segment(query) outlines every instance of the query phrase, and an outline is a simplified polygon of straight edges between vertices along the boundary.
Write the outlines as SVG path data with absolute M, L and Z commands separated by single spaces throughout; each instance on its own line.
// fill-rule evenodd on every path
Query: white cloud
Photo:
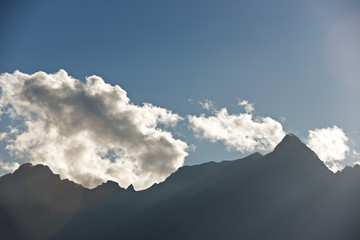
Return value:
M 206 99 L 202 101 L 197 102 L 200 104 L 203 109 L 210 110 L 214 109 L 214 102 L 213 102 L 210 100 Z
M 355 160 L 354 165 L 360 165 L 360 153 L 354 150 L 352 150 L 351 156 L 355 159 L 359 161 L 356 161 Z
M 188 120 L 192 129 L 197 135 L 198 137 L 202 137 L 208 139 L 213 142 L 217 141 L 221 141 L 230 149 L 234 149 L 240 152 L 249 152 L 257 150 L 264 151 L 272 150 L 281 140 L 285 134 L 281 124 L 275 120 L 269 117 L 263 117 L 254 119 L 252 114 L 248 113 L 236 114 L 229 114 L 226 108 L 224 108 L 214 112 L 214 115 L 208 117 L 203 114 L 199 116 L 188 116 Z
M 191 152 L 195 152 L 196 148 L 196 145 L 192 144 L 191 143 L 188 147 L 188 151 Z
M 306 141 L 307 145 L 311 148 L 326 165 L 333 171 L 341 170 L 345 165 L 341 163 L 349 152 L 350 148 L 348 145 L 349 139 L 346 135 L 342 129 L 334 125 L 333 127 L 324 128 L 312 130 L 307 131 L 310 132 Z
M 163 125 L 173 125 L 183 118 L 169 110 L 146 103 L 142 106 L 134 105 L 127 96 L 127 92 L 117 85 L 113 86 L 104 82 L 99 76 L 93 76 L 86 78 L 86 83 L 77 80 L 68 75 L 63 69 L 54 74 L 48 74 L 41 72 L 29 75 L 17 71 L 12 74 L 5 73 L 0 76 L 0 85 L 2 89 L 2 95 L 0 99 L 0 105 L 2 109 L 11 109 L 11 117 L 23 118 L 25 130 L 12 130 L 12 138 L 7 141 L 7 148 L 16 156 L 32 162 L 46 164 L 63 178 L 68 178 L 85 186 L 92 188 L 107 180 L 117 181 L 123 187 L 133 184 L 136 189 L 143 189 L 163 180 L 182 165 L 186 156 L 188 147 L 186 143 L 173 137 L 171 133 L 160 128 L 159 123 Z M 3 115 L 10 111 L 2 111 Z
M 360 153 L 354 150 L 353 151 L 352 149 L 351 154 L 354 158 L 359 158 L 360 160 Z
M 2 141 L 6 139 L 7 135 L 7 133 L 5 132 L 1 132 L 0 135 L 0 141 Z
M 341 171 L 345 166 L 346 165 L 340 162 L 334 161 L 332 162 L 328 162 L 324 164 L 331 170 L 331 171 L 335 173 L 336 172 Z
M 238 104 L 240 106 L 244 106 L 244 108 L 246 112 L 247 113 L 251 114 L 254 110 L 254 108 L 253 104 L 250 104 L 247 100 L 243 100 L 239 99 Z
M 1 159 L 0 161 L 0 173 L 4 174 L 7 173 L 11 173 L 15 171 L 15 170 L 19 168 L 20 164 L 16 162 L 3 162 Z

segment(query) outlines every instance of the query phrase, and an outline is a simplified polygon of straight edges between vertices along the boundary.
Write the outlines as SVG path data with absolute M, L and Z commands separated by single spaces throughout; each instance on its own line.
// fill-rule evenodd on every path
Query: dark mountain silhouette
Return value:
M 91 190 L 67 180 L 62 180 L 46 166 L 25 164 L 13 173 L 0 177 L 0 239 L 327 239 L 360 239 L 360 167 L 347 168 L 335 174 L 331 172 L 313 152 L 294 135 L 288 134 L 271 153 L 263 156 L 257 152 L 245 158 L 233 161 L 211 162 L 195 166 L 184 166 L 170 176 L 163 182 L 143 191 L 135 191 L 132 185 L 125 189 L 121 188 L 116 182 L 109 181 Z

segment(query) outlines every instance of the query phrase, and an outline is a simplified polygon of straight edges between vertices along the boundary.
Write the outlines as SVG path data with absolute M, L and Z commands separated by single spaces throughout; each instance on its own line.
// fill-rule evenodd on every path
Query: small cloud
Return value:
M 1 159 L 0 161 L 0 173 L 4 174 L 7 173 L 11 173 L 18 169 L 20 165 L 18 162 L 3 162 Z
M 243 100 L 239 99 L 238 104 L 239 106 L 243 106 L 245 110 L 245 112 L 250 114 L 251 113 L 254 111 L 254 104 L 250 104 L 247 100 Z
M 334 172 L 334 173 L 342 170 L 345 166 L 345 164 L 337 161 L 332 161 L 334 162 L 329 162 L 326 164 L 329 169 L 333 172 Z
M 286 122 L 286 118 L 284 116 L 280 116 L 280 122 L 285 123 Z
M 210 100 L 206 99 L 202 101 L 197 102 L 201 105 L 201 106 L 203 109 L 210 110 L 214 109 L 214 102 Z
M 192 144 L 190 144 L 187 150 L 190 152 L 195 152 L 196 148 L 196 145 Z
M 281 140 L 285 136 L 281 123 L 269 117 L 258 117 L 254 119 L 251 113 L 253 110 L 253 106 L 248 104 L 248 102 L 242 102 L 241 105 L 249 106 L 247 113 L 233 114 L 229 114 L 226 108 L 214 111 L 213 115 L 208 117 L 203 114 L 198 116 L 190 115 L 187 116 L 191 128 L 195 133 L 196 137 L 208 139 L 212 142 L 221 141 L 226 145 L 228 149 L 234 149 L 239 152 L 264 151 L 272 150 Z
M 360 160 L 360 153 L 354 150 L 352 150 L 351 154 L 353 158 L 359 158 Z
M 349 139 L 345 133 L 342 129 L 334 125 L 333 127 L 324 128 L 312 130 L 308 130 L 309 134 L 306 143 L 330 169 L 334 171 L 341 170 L 345 166 L 342 162 L 349 153 L 351 148 L 348 145 Z
M 0 132 L 0 141 L 2 141 L 7 137 L 7 133 L 6 132 L 2 132 L 1 134 Z

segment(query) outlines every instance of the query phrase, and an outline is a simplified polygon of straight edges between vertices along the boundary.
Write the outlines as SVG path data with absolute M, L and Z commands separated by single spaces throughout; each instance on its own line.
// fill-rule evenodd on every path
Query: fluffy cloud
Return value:
M 214 107 L 214 102 L 213 102 L 210 100 L 206 99 L 202 101 L 197 102 L 201 105 L 202 108 L 208 110 L 212 110 Z
M 2 141 L 7 137 L 7 133 L 6 132 L 2 132 L 1 134 L 0 132 L 0 141 Z
M 248 105 L 247 101 L 240 105 L 248 106 L 246 113 L 234 114 L 229 114 L 226 108 L 215 110 L 213 116 L 206 116 L 203 114 L 199 116 L 188 116 L 188 120 L 192 129 L 197 135 L 198 137 L 202 137 L 208 139 L 213 142 L 217 141 L 221 141 L 230 149 L 234 149 L 240 152 L 249 152 L 257 150 L 264 151 L 272 150 L 281 140 L 285 134 L 281 124 L 275 120 L 269 117 L 262 117 L 254 119 L 251 113 L 253 109 L 252 105 Z
M 244 106 L 245 111 L 250 114 L 255 110 L 253 104 L 251 104 L 246 100 L 239 100 L 238 105 L 240 106 Z
M 350 149 L 348 145 L 349 139 L 346 135 L 342 129 L 336 126 L 331 127 L 312 130 L 308 130 L 309 134 L 306 143 L 319 157 L 331 170 L 335 172 L 342 169 L 344 166 L 344 164 L 340 162 L 343 161 L 348 153 L 349 153 Z
M 113 86 L 104 82 L 99 76 L 93 76 L 86 78 L 86 83 L 77 80 L 68 75 L 63 69 L 54 74 L 39 72 L 29 75 L 17 71 L 12 74 L 5 73 L 0 76 L 0 84 L 2 91 L 0 102 L 2 114 L 6 114 L 23 122 L 22 128 L 12 129 L 7 141 L 7 148 L 17 157 L 36 163 L 46 164 L 63 178 L 68 178 L 87 187 L 92 188 L 107 180 L 117 181 L 123 187 L 133 184 L 136 189 L 144 189 L 156 182 L 162 181 L 170 174 L 182 166 L 187 155 L 187 143 L 174 138 L 171 133 L 160 128 L 160 126 L 174 125 L 182 118 L 166 109 L 154 106 L 148 102 L 140 106 L 132 103 L 123 89 L 117 85 Z
M 14 172 L 18 167 L 19 169 L 20 164 L 16 162 L 3 162 L 1 159 L 0 162 L 0 172 L 1 174 L 10 173 Z

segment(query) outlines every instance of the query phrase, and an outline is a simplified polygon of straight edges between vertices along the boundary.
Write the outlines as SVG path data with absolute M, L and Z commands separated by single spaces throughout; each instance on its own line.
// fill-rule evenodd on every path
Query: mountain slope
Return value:
M 192 196 L 184 195 L 167 203 L 170 206 L 162 206 L 147 213 L 132 222 L 133 230 L 127 232 L 126 238 L 142 239 L 147 236 L 153 236 L 160 239 L 194 239 L 198 238 L 213 239 L 222 239 L 226 232 L 226 239 L 263 239 L 271 236 L 275 239 L 303 239 L 303 235 L 292 225 L 296 223 L 304 229 L 313 228 L 307 224 L 307 219 L 311 216 L 311 212 L 326 195 L 317 193 L 321 190 L 327 189 L 333 175 L 317 157 L 314 153 L 303 144 L 295 136 L 287 135 L 273 152 L 240 168 L 231 168 L 232 172 L 218 182 L 214 182 L 209 189 L 198 192 Z M 317 237 L 322 234 L 325 240 L 326 233 L 316 233 Z M 315 224 L 322 220 L 313 218 Z M 149 226 L 149 222 L 154 223 Z M 141 232 L 136 230 L 141 228 Z
M 162 183 L 157 184 L 144 191 L 137 192 L 130 188 L 123 189 L 113 182 L 108 182 L 94 189 L 90 190 L 71 182 L 62 180 L 45 166 L 22 165 L 14 174 L 9 174 L 0 178 L 0 239 L 229 239 L 360 239 L 360 210 L 358 206 L 360 201 L 360 167 L 348 168 L 336 174 L 332 173 L 311 150 L 294 135 L 288 134 L 271 153 L 264 156 L 256 153 L 242 159 L 217 163 L 212 162 L 194 166 L 186 166 L 181 168 Z
M 81 186 L 66 180 L 61 181 L 59 176 L 53 174 L 47 166 L 41 165 L 33 166 L 30 164 L 24 164 L 12 174 L 4 175 L 0 180 L 0 205 L 3 221 L 11 225 L 12 233 L 16 233 L 17 237 L 33 239 L 51 236 L 53 233 L 58 231 L 78 208 L 84 194 L 87 190 Z M 2 235 L 5 227 L 1 223 L 0 227 Z M 1 236 L 1 239 L 6 239 L 5 236 Z

